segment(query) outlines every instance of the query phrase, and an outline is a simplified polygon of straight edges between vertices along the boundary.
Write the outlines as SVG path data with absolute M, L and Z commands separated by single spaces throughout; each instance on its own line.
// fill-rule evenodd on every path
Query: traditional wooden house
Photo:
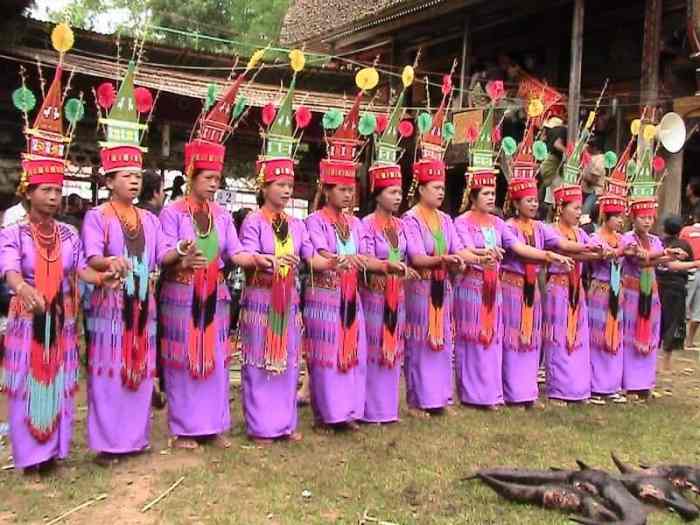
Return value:
M 486 0 L 295 0 L 287 13 L 280 36 L 285 45 L 305 45 L 307 49 L 322 51 L 358 61 L 371 61 L 377 55 L 381 63 L 399 67 L 414 60 L 416 53 L 421 50 L 419 72 L 447 73 L 455 57 L 458 62 L 457 73 L 461 96 L 455 96 L 453 110 L 458 112 L 474 105 L 468 91 L 479 77 L 502 78 L 514 96 L 525 73 L 560 92 L 567 100 L 569 131 L 576 131 L 581 113 L 594 107 L 606 78 L 610 83 L 600 105 L 598 130 L 606 136 L 606 147 L 619 150 L 626 140 L 631 120 L 639 116 L 641 105 L 650 104 L 664 112 L 672 110 L 674 99 L 695 95 L 694 65 L 690 58 L 697 41 L 694 30 L 700 11 L 699 0 Z M 669 173 L 664 182 L 661 198 L 663 212 L 678 211 L 683 181 L 693 174 L 691 168 L 700 160 L 700 140 L 692 136 L 683 152 L 667 158 Z M 465 170 L 458 156 L 453 158 L 450 184 L 456 191 L 464 184 L 459 175 Z M 412 93 L 414 105 L 419 105 L 425 96 L 423 85 L 416 83 Z M 685 113 L 690 129 L 692 113 Z M 695 98 L 686 101 L 694 109 Z

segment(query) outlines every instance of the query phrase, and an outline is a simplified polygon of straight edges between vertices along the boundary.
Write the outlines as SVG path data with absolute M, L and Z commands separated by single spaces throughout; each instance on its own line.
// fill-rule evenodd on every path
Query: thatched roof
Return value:
M 352 31 L 367 23 L 371 24 L 381 18 L 382 15 L 428 3 L 426 0 L 295 0 L 285 15 L 280 36 L 282 43 L 291 45 L 314 40 L 345 30 Z

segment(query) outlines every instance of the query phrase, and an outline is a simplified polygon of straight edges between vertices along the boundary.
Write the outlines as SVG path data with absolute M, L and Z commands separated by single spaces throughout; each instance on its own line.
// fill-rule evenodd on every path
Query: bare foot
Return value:
M 210 442 L 213 447 L 221 449 L 226 449 L 231 447 L 231 441 L 226 438 L 223 434 L 219 434 L 214 437 Z
M 180 449 L 193 450 L 199 448 L 197 441 L 191 438 L 178 436 L 173 440 L 172 447 Z
M 484 407 L 486 411 L 495 412 L 497 412 L 501 410 L 501 406 L 499 405 L 489 405 Z
M 360 426 L 357 422 L 353 421 L 349 421 L 348 423 L 347 421 L 347 428 L 352 431 L 359 431 L 361 427 Z
M 431 417 L 431 413 L 417 408 L 410 407 L 409 409 L 408 407 L 408 412 L 409 416 L 419 418 L 427 418 Z
M 299 432 L 292 432 L 287 438 L 288 441 L 294 442 L 298 442 L 302 440 L 303 438 L 302 434 Z
M 274 440 L 270 438 L 269 438 L 250 437 L 251 440 L 258 445 L 263 446 L 268 446 L 272 444 Z

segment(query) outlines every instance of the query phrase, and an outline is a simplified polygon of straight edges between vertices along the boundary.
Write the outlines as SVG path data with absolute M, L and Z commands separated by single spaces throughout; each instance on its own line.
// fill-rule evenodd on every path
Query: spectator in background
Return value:
M 541 182 L 538 196 L 539 202 L 544 205 L 540 215 L 546 217 L 547 213 L 552 209 L 554 201 L 552 190 L 560 184 L 562 162 L 566 149 L 567 130 L 562 119 L 558 117 L 551 117 L 544 124 L 547 145 L 549 154 L 540 166 Z
M 173 184 L 170 190 L 169 201 L 171 202 L 176 200 L 184 195 L 183 187 L 185 184 L 185 180 L 183 176 L 179 175 L 173 179 Z
M 165 197 L 165 193 L 163 189 L 163 182 L 159 173 L 152 170 L 144 170 L 143 175 L 141 192 L 137 203 L 137 207 L 149 211 L 158 217 L 164 204 Z
M 691 179 L 686 186 L 685 195 L 690 205 L 690 209 L 687 217 L 686 224 L 690 224 L 697 222 L 695 218 L 695 212 L 696 210 L 700 211 L 700 178 L 695 177 Z
M 582 212 L 585 215 L 589 215 L 597 201 L 598 196 L 602 194 L 604 189 L 606 173 L 601 141 L 598 137 L 594 137 L 588 144 L 588 151 L 591 155 L 590 162 L 583 168 L 582 175 L 582 187 L 584 202 Z
M 83 203 L 82 199 L 78 194 L 72 193 L 66 198 L 64 208 L 59 216 L 59 220 L 75 227 L 79 232 L 81 229 L 84 216 Z
M 686 305 L 686 318 L 688 322 L 686 338 L 684 345 L 686 349 L 695 347 L 695 337 L 700 320 L 700 276 L 696 275 L 695 271 L 691 270 L 688 275 Z M 692 251 L 693 258 L 700 261 L 700 207 L 696 206 L 694 209 L 690 225 L 686 226 L 681 230 L 679 238 L 689 244 Z
M 699 261 L 694 261 L 693 250 L 690 244 L 678 236 L 682 231 L 683 219 L 677 215 L 669 215 L 663 222 L 663 228 L 664 234 L 662 240 L 664 248 L 680 248 L 689 255 L 688 261 L 673 261 L 657 267 L 656 274 L 661 304 L 661 331 L 662 347 L 664 351 L 664 369 L 669 372 L 671 368 L 671 353 L 675 347 L 678 332 L 684 328 L 683 318 L 686 300 L 686 288 L 688 280 L 688 270 L 694 271 Z

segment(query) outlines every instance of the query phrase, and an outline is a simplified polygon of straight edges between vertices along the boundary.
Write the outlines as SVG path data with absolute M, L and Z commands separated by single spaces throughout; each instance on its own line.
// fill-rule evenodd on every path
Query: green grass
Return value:
M 237 390 L 231 406 L 234 412 L 233 447 L 225 452 L 208 448 L 193 452 L 168 450 L 164 411 L 155 413 L 151 452 L 109 468 L 97 467 L 85 445 L 84 410 L 78 424 L 71 458 L 54 474 L 39 481 L 11 471 L 0 472 L 0 523 L 41 523 L 103 492 L 108 498 L 75 514 L 68 523 L 99 523 L 103 522 L 188 524 L 192 523 L 289 524 L 361 523 L 362 515 L 397 524 L 555 524 L 568 522 L 563 514 L 504 502 L 489 489 L 464 478 L 480 466 L 571 467 L 577 457 L 595 466 L 613 469 L 608 453 L 614 449 L 624 460 L 635 461 L 700 463 L 698 404 L 700 397 L 700 375 L 683 369 L 696 366 L 687 354 L 676 366 L 676 374 L 660 379 L 660 391 L 673 380 L 673 396 L 664 396 L 645 405 L 559 407 L 547 406 L 540 411 L 505 410 L 493 413 L 457 408 L 455 415 L 416 420 L 402 411 L 402 421 L 397 425 L 363 427 L 362 432 L 323 434 L 312 431 L 310 408 L 302 409 L 301 429 L 305 439 L 300 443 L 281 443 L 258 448 L 245 438 Z M 167 498 L 146 514 L 139 510 L 183 475 L 186 480 Z M 669 513 L 655 512 L 650 517 L 651 524 L 682 523 Z

